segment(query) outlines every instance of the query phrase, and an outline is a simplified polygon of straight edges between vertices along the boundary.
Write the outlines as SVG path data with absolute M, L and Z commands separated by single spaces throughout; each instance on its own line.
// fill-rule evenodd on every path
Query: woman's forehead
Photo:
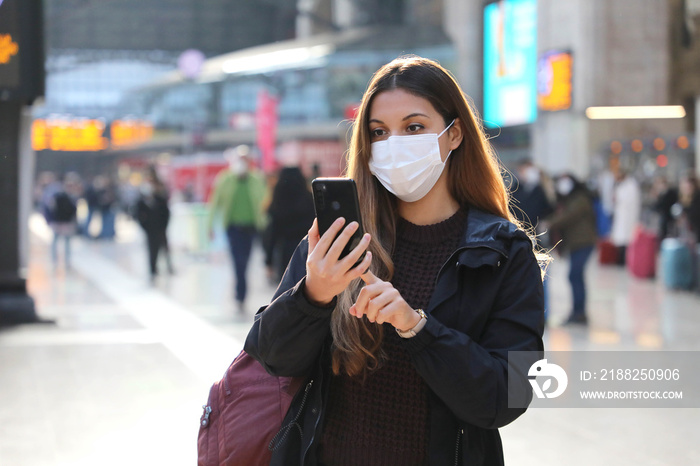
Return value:
M 369 109 L 369 118 L 383 121 L 387 118 L 402 118 L 409 115 L 418 113 L 423 114 L 431 118 L 438 116 L 438 113 L 432 105 L 429 100 L 411 93 L 399 88 L 380 92 L 374 97 Z

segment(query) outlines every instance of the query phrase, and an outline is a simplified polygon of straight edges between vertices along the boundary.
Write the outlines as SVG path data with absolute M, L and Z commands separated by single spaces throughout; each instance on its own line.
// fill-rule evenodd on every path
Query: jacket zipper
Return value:
M 313 384 L 313 380 L 310 380 L 305 387 L 304 393 L 297 415 L 287 425 L 282 427 L 269 443 L 268 448 L 270 451 L 274 451 L 278 449 L 280 445 L 284 442 L 290 431 L 293 427 L 297 427 L 302 438 L 303 438 L 303 431 L 297 422 L 303 411 L 306 404 L 310 389 Z
M 302 457 L 302 466 L 303 466 L 306 460 L 307 455 L 310 448 L 313 444 L 315 439 L 315 435 L 317 431 L 318 425 L 320 421 L 321 415 L 320 410 L 319 413 L 317 413 L 312 436 L 306 447 L 306 448 Z
M 464 432 L 463 428 L 457 431 L 457 435 L 455 447 L 455 457 L 454 466 L 458 466 L 459 464 L 459 452 L 460 448 L 461 438 Z

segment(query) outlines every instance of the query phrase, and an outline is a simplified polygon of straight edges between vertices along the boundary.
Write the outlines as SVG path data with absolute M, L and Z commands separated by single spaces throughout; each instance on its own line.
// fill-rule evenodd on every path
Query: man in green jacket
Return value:
M 254 239 L 258 231 L 263 228 L 265 218 L 263 210 L 263 201 L 267 194 L 267 188 L 264 176 L 251 166 L 248 146 L 240 146 L 224 151 L 224 156 L 229 164 L 229 169 L 221 171 L 215 180 L 213 192 L 209 202 L 209 232 L 211 237 L 215 219 L 220 218 L 223 223 L 227 236 L 234 269 L 235 281 L 235 297 L 240 312 L 244 312 L 247 289 L 246 274 Z

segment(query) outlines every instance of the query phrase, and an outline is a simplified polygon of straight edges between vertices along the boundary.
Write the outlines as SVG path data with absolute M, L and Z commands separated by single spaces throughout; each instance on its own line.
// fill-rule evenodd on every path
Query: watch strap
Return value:
M 397 328 L 396 330 L 398 334 L 401 338 L 411 338 L 415 336 L 425 325 L 427 321 L 427 316 L 422 309 L 416 309 L 416 311 L 420 316 L 421 318 L 417 324 L 412 328 L 406 331 L 402 331 Z

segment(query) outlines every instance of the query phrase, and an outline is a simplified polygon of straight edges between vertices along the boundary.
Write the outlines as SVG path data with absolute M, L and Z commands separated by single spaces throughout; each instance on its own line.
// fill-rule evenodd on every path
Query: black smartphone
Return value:
M 321 236 L 326 232 L 337 218 L 342 217 L 346 220 L 343 228 L 353 221 L 357 221 L 359 226 L 342 251 L 340 258 L 346 257 L 360 242 L 364 234 L 360 211 L 356 185 L 353 179 L 347 178 L 317 178 L 312 181 L 312 190 L 316 216 L 318 220 L 319 231 Z M 361 262 L 364 257 L 364 253 L 357 262 Z

